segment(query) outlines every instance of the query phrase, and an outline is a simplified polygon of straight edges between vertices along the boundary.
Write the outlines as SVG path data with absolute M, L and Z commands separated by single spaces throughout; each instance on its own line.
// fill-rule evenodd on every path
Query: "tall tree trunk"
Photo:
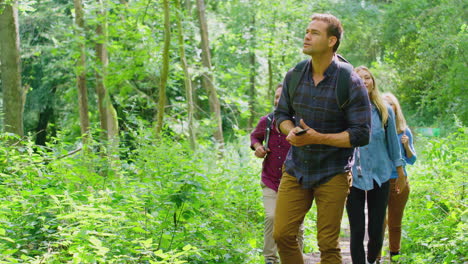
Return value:
M 190 17 L 192 16 L 192 0 L 186 0 L 184 1 L 185 7 L 185 8 L 187 11 L 187 16 Z
M 276 13 L 274 13 L 273 18 L 273 25 L 271 29 L 269 30 L 270 34 L 269 42 L 268 57 L 268 85 L 267 100 L 272 101 L 270 102 L 274 103 L 274 94 L 277 86 L 276 85 L 278 82 L 273 83 L 273 52 L 274 40 L 274 36 L 273 32 L 275 32 L 276 28 L 276 23 L 275 25 L 276 19 Z
M 250 130 L 253 128 L 254 122 L 256 119 L 255 104 L 256 106 L 256 89 L 255 85 L 256 69 L 255 46 L 256 46 L 255 41 L 255 13 L 252 13 L 251 24 L 250 29 L 251 36 L 250 43 L 250 52 L 249 56 L 250 66 L 250 80 L 249 99 L 249 103 L 250 117 L 248 121 L 248 129 Z
M 156 131 L 156 135 L 160 135 L 162 129 L 163 123 L 164 113 L 166 101 L 166 86 L 168 77 L 169 69 L 169 59 L 170 37 L 171 37 L 170 32 L 169 0 L 163 0 L 164 12 L 164 38 L 163 59 L 163 63 L 161 72 L 160 85 L 158 107 L 157 120 Z
M 214 85 L 212 73 L 211 58 L 209 46 L 208 31 L 207 23 L 205 15 L 205 7 L 204 0 L 197 0 L 197 5 L 199 22 L 200 26 L 201 41 L 202 57 L 202 61 L 203 65 L 206 70 L 202 77 L 202 82 L 209 96 L 209 101 L 211 114 L 214 115 L 214 119 L 216 123 L 216 129 L 214 133 L 214 137 L 217 142 L 221 147 L 224 143 L 221 114 L 220 105 L 216 90 Z
M 272 59 L 271 52 L 270 54 L 271 49 L 271 47 L 269 52 L 268 59 L 268 85 L 267 100 L 274 102 L 273 95 L 273 74 Z
M 86 84 L 86 66 L 85 62 L 86 58 L 85 49 L 85 37 L 84 18 L 81 0 L 74 0 L 75 14 L 76 32 L 77 38 L 79 42 L 80 54 L 80 58 L 77 62 L 76 67 L 78 95 L 79 111 L 80 119 L 81 133 L 83 137 L 83 142 L 87 144 L 89 135 L 90 127 L 88 108 L 88 100 Z
M 189 74 L 188 66 L 185 54 L 185 50 L 184 33 L 182 25 L 183 14 L 178 0 L 176 0 L 176 9 L 180 12 L 177 18 L 178 37 L 180 57 L 182 65 L 184 71 L 185 83 L 185 87 L 187 104 L 188 126 L 189 140 L 191 148 L 194 149 L 196 148 L 196 140 L 193 122 L 194 105 L 193 96 L 193 91 L 190 72 Z
M 100 118 L 101 129 L 105 132 L 105 139 L 109 141 L 110 145 L 113 150 L 117 149 L 119 139 L 118 130 L 118 121 L 116 112 L 112 104 L 105 84 L 105 80 L 107 75 L 108 57 L 106 42 L 107 44 L 107 23 L 106 19 L 107 15 L 104 8 L 102 0 L 97 0 L 99 7 L 99 11 L 97 12 L 97 16 L 100 20 L 97 25 L 96 32 L 97 36 L 96 51 L 98 63 L 97 63 L 101 68 L 96 72 L 96 90 L 98 97 L 98 103 Z
M 47 131 L 49 123 L 54 121 L 54 110 L 53 103 L 49 101 L 46 106 L 39 114 L 39 118 L 38 123 L 35 130 L 37 134 L 36 135 L 35 144 L 45 146 L 47 141 Z M 50 97 L 54 97 L 56 93 L 57 87 L 53 86 L 49 95 Z M 49 135 L 51 135 L 55 133 L 55 128 L 52 128 L 52 131 L 50 131 Z
M 18 15 L 16 6 L 16 2 L 9 4 L 5 4 L 5 0 L 0 0 L 0 28 L 0 53 L 1 75 L 3 94 L 4 132 L 14 133 L 20 136 L 24 135 L 23 126 L 23 114 L 25 93 L 22 88 L 21 81 L 21 73 L 20 50 Z
M 42 110 L 39 114 L 39 118 L 38 123 L 36 127 L 37 134 L 36 135 L 35 144 L 44 146 L 46 145 L 47 137 L 47 129 L 49 122 L 53 117 L 54 113 L 54 110 L 52 106 L 48 105 L 47 105 L 44 110 Z
M 249 106 L 250 116 L 248 122 L 248 130 L 250 130 L 253 128 L 254 122 L 256 119 L 256 113 L 255 109 L 256 101 L 256 96 L 255 77 L 256 71 L 255 64 L 256 66 L 255 52 L 251 51 L 249 55 L 250 67 L 250 77 L 249 96 Z

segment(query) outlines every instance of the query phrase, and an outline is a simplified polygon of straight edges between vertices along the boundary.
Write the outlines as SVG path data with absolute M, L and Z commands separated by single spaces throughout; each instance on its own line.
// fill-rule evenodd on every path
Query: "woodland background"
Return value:
M 345 33 L 339 52 L 355 66 L 367 65 L 375 75 L 380 90 L 393 92 L 400 100 L 407 120 L 416 135 L 417 163 L 409 168 L 412 192 L 405 216 L 402 249 L 405 255 L 401 263 L 467 263 L 467 199 L 466 198 L 468 97 L 467 88 L 467 2 L 460 0 L 341 1 L 337 0 L 308 1 L 188 0 L 95 0 L 38 0 L 22 1 L 0 0 L 0 44 L 1 100 L 0 123 L 0 263 L 261 263 L 263 213 L 259 183 L 261 161 L 250 152 L 248 135 L 260 117 L 272 110 L 274 89 L 289 68 L 305 57 L 301 52 L 302 40 L 311 14 L 318 12 L 332 13 L 343 21 Z M 314 215 L 311 211 L 306 221 L 307 231 L 306 252 L 316 251 Z

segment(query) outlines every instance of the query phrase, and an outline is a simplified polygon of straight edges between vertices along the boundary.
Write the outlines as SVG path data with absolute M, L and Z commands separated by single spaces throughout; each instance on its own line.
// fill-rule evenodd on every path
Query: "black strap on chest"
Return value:
M 337 53 L 338 60 L 336 61 L 338 66 L 338 78 L 335 91 L 336 91 L 336 97 L 337 103 L 342 111 L 346 105 L 349 101 L 349 91 L 351 88 L 351 75 L 353 70 L 353 66 L 343 57 Z M 290 105 L 292 106 L 294 96 L 297 88 L 306 71 L 307 65 L 310 60 L 309 58 L 298 63 L 292 70 L 287 73 L 286 79 Z
M 275 114 L 271 113 L 267 115 L 267 122 L 265 131 L 265 135 L 264 148 L 267 149 L 268 149 L 268 147 L 270 136 L 271 130 L 271 126 L 273 119 L 273 115 Z

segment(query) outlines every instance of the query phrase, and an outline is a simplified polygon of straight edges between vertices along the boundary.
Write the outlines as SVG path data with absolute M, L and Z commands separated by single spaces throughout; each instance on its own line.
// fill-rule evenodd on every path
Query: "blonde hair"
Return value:
M 398 100 L 392 93 L 388 92 L 382 95 L 382 96 L 390 105 L 394 105 L 395 107 L 395 115 L 397 131 L 399 134 L 404 132 L 407 128 L 408 127 L 400 105 Z
M 374 76 L 373 75 L 367 67 L 363 66 L 359 66 L 354 69 L 355 72 L 358 73 L 361 71 L 365 71 L 368 72 L 372 79 L 373 83 L 373 88 L 369 93 L 369 97 L 371 101 L 377 108 L 380 113 L 382 124 L 384 127 L 388 120 L 389 115 L 388 110 L 377 87 Z

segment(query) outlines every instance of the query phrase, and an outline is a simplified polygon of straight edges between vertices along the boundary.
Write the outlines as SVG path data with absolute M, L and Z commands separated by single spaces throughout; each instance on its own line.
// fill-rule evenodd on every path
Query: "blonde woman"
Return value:
M 400 255 L 401 227 L 404 209 L 408 199 L 410 190 L 408 182 L 406 179 L 406 187 L 399 193 L 397 193 L 395 188 L 398 175 L 395 167 L 394 166 L 390 179 L 390 189 L 388 205 L 388 216 L 389 240 L 390 256 Z M 396 119 L 396 127 L 400 144 L 401 142 L 401 154 L 407 164 L 414 164 L 416 160 L 416 153 L 413 146 L 413 136 L 407 124 L 400 105 L 396 97 L 391 93 L 384 93 L 383 96 L 384 100 L 390 105 L 395 113 Z M 405 175 L 407 176 L 406 170 L 404 170 Z
M 371 104 L 371 136 L 369 145 L 361 147 L 355 153 L 355 162 L 352 169 L 353 179 L 353 185 L 348 196 L 346 207 L 351 229 L 351 255 L 353 264 L 375 263 L 382 248 L 383 240 L 383 230 L 390 187 L 389 179 L 395 167 L 398 175 L 395 188 L 400 193 L 406 185 L 403 167 L 404 163 L 401 155 L 400 146 L 396 129 L 394 111 L 383 100 L 376 85 L 374 76 L 365 66 L 355 67 L 355 72 L 361 77 L 367 89 Z M 367 260 L 364 249 L 365 217 L 364 209 L 366 201 L 368 210 L 368 232 L 369 240 L 367 244 Z

